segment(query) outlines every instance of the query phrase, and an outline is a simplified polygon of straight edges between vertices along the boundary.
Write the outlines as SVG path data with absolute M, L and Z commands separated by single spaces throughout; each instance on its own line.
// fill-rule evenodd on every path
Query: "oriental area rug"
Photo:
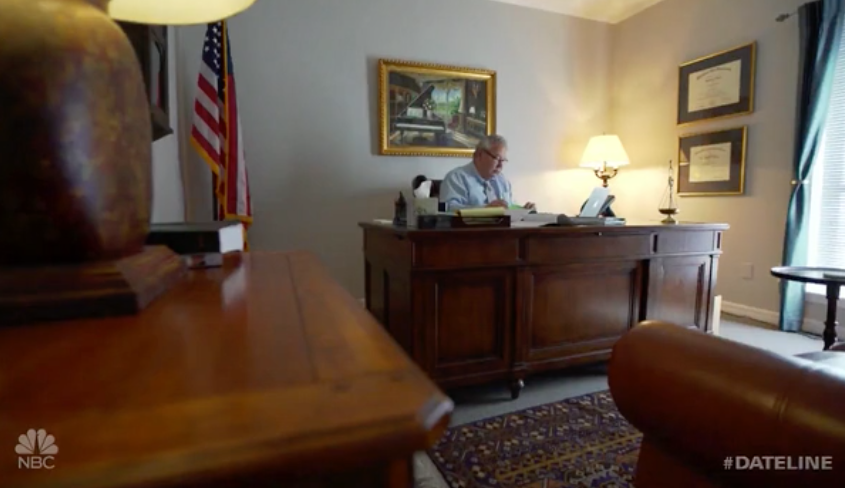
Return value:
M 642 436 L 618 411 L 608 390 L 535 407 L 450 428 L 428 454 L 451 488 L 556 488 L 633 487 L 634 472 Z

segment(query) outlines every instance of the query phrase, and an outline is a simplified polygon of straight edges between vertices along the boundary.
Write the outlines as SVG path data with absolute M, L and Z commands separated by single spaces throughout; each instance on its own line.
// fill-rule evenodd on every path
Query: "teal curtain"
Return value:
M 793 162 L 793 186 L 787 214 L 783 256 L 783 266 L 807 266 L 810 194 L 808 182 L 822 137 L 832 87 L 836 61 L 845 21 L 845 6 L 843 0 L 819 0 L 804 5 L 799 9 L 800 37 L 800 71 L 796 128 L 796 144 Z M 803 322 L 805 286 L 800 283 L 781 280 L 780 329 L 787 331 L 799 331 Z

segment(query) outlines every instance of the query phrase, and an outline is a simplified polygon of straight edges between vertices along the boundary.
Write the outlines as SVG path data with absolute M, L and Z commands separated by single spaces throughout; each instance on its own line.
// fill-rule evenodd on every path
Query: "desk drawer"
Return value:
M 598 232 L 560 236 L 533 236 L 528 238 L 526 248 L 526 260 L 532 264 L 540 264 L 576 261 L 582 259 L 594 259 L 645 256 L 649 255 L 651 251 L 651 236 L 646 234 L 636 235 L 620 235 Z
M 367 230 L 365 233 L 365 253 L 368 259 L 375 258 L 389 262 L 399 262 L 405 265 L 411 264 L 413 244 L 405 235 L 397 233 Z
M 669 231 L 658 233 L 656 240 L 656 252 L 659 254 L 682 253 L 705 252 L 717 251 L 717 243 L 714 231 L 687 231 L 681 232 Z
M 519 241 L 518 237 L 492 238 L 458 238 L 452 237 L 447 239 L 417 242 L 415 246 L 416 252 L 415 266 L 426 267 L 445 268 L 457 266 L 466 267 L 492 265 L 507 265 L 519 263 Z

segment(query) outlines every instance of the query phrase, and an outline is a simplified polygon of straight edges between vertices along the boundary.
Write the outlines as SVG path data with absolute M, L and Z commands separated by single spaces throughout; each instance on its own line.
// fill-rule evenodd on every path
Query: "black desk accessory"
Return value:
M 401 191 L 398 197 L 394 204 L 394 214 L 393 225 L 402 227 L 407 226 L 407 203 L 405 199 L 404 195 Z

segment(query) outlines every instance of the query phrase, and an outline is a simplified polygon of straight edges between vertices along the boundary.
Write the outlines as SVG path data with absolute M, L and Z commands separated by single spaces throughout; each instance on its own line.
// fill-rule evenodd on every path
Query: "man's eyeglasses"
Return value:
M 483 151 L 488 155 L 495 160 L 500 163 L 504 163 L 508 162 L 508 160 L 504 158 L 498 156 L 492 153 L 488 150 L 484 149 Z

